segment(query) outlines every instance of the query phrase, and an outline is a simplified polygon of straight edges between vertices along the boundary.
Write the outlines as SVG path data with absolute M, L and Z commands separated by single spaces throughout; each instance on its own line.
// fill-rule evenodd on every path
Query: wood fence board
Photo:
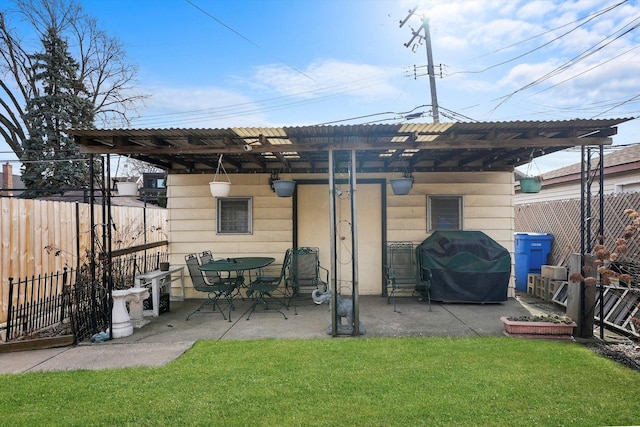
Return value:
M 59 271 L 65 266 L 73 267 L 87 261 L 91 245 L 90 214 L 91 208 L 89 204 L 67 202 L 32 200 L 4 197 L 0 198 L 0 324 L 6 320 L 9 277 L 22 278 Z M 127 247 L 162 241 L 167 240 L 167 213 L 166 209 L 112 206 L 111 213 L 113 223 L 117 225 L 120 235 L 116 232 L 114 239 L 120 239 L 120 247 Z M 95 223 L 100 225 L 96 229 L 100 234 L 97 239 L 101 240 L 103 219 L 102 206 L 95 205 Z M 96 252 L 102 249 L 99 241 Z M 146 210 L 146 230 L 144 230 L 145 219 Z M 77 244 L 81 248 L 78 255 Z

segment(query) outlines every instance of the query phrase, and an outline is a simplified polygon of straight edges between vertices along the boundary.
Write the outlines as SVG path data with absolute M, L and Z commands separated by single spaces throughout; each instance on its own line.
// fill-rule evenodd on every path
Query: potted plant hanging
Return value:
M 119 181 L 116 183 L 118 195 L 123 196 L 133 196 L 137 195 L 138 187 L 137 182 L 131 181 Z
M 294 192 L 296 183 L 294 180 L 290 180 L 280 179 L 277 171 L 272 171 L 269 180 L 269 184 L 272 190 L 276 193 L 278 197 L 291 197 Z
M 527 177 L 520 178 L 520 187 L 522 193 L 537 193 L 541 191 L 542 181 L 541 177 L 537 176 L 529 176 Z
M 393 193 L 396 195 L 405 195 L 409 193 L 412 187 L 413 181 L 413 177 L 409 174 L 405 174 L 405 176 L 401 178 L 390 179 L 390 183 L 392 188 Z
M 541 191 L 542 183 L 542 176 L 540 175 L 535 176 L 531 174 L 531 168 L 534 162 L 533 160 L 534 152 L 533 150 L 530 157 L 530 161 L 527 167 L 527 171 L 525 177 L 519 178 L 520 184 L 520 188 L 522 193 L 537 193 Z
M 273 186 L 274 190 L 279 197 L 291 197 L 295 189 L 295 181 L 291 180 L 273 180 Z
M 231 187 L 231 182 L 222 163 L 223 156 L 221 153 L 218 163 L 215 175 L 214 176 L 214 180 L 209 183 L 210 187 L 210 191 L 213 197 L 226 197 L 229 195 Z M 226 181 L 218 179 L 222 177 L 220 173 L 222 171 L 226 180 Z

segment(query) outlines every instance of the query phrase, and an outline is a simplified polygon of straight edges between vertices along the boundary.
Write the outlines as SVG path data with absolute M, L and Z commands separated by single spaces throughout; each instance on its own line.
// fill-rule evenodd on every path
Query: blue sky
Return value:
M 565 1 L 467 0 L 452 1 L 386 0 L 82 0 L 85 10 L 97 18 L 104 29 L 122 39 L 131 62 L 138 66 L 138 88 L 149 97 L 131 127 L 234 127 L 403 122 L 408 113 L 424 112 L 419 121 L 431 122 L 429 82 L 425 74 L 426 54 L 425 45 L 404 47 L 422 23 L 421 16 L 429 18 L 436 75 L 437 95 L 441 110 L 441 121 L 457 121 L 461 115 L 479 121 L 536 120 L 560 120 L 579 118 L 636 117 L 640 108 L 640 70 L 640 28 L 640 5 L 638 1 L 604 0 Z M 580 161 L 578 151 L 543 157 L 533 164 L 534 172 L 543 172 Z M 620 126 L 615 144 L 640 143 L 640 126 L 634 121 Z M 399 24 L 416 5 L 416 12 L 401 29 Z M 414 79 L 414 66 L 418 66 L 418 77 Z

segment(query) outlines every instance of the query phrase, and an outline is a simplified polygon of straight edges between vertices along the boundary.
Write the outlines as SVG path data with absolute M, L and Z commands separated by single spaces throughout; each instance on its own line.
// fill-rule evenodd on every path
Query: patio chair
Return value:
M 219 304 L 222 300 L 226 301 L 229 310 L 228 317 L 229 322 L 231 322 L 231 309 L 233 308 L 232 295 L 235 285 L 233 281 L 219 277 L 210 276 L 211 280 L 206 279 L 199 267 L 200 265 L 196 254 L 189 254 L 185 256 L 185 261 L 190 274 L 194 289 L 207 294 L 207 300 L 203 302 L 200 306 L 187 317 L 187 322 L 193 314 L 201 311 L 204 307 L 210 304 L 213 306 L 213 313 L 218 311 L 222 314 L 224 319 L 227 320 L 223 307 Z
M 294 300 L 304 294 L 310 294 L 317 289 L 324 294 L 328 287 L 328 270 L 320 265 L 319 258 L 319 249 L 315 247 L 302 247 L 295 249 L 292 253 L 292 257 L 290 271 L 290 279 L 287 283 L 287 292 L 289 292 L 289 304 L 293 303 L 295 312 L 297 315 L 297 308 Z
M 431 310 L 430 292 L 431 282 L 431 272 L 427 269 L 419 268 L 416 261 L 416 250 L 412 242 L 388 242 L 386 249 L 386 263 L 384 267 L 386 284 L 385 287 L 389 305 L 393 302 L 394 312 L 397 312 L 396 301 L 396 296 L 398 291 L 411 291 L 411 295 L 420 294 L 420 301 L 427 300 L 429 303 L 429 310 Z
M 285 252 L 279 276 L 274 276 L 260 275 L 253 281 L 249 285 L 247 289 L 247 296 L 255 298 L 247 317 L 248 321 L 251 315 L 259 304 L 263 305 L 265 310 L 272 310 L 281 314 L 287 319 L 287 316 L 282 312 L 278 306 L 271 305 L 276 302 L 280 307 L 286 306 L 286 293 L 283 293 L 281 299 L 275 296 L 281 286 L 286 282 L 291 260 L 291 249 L 287 249 Z
M 244 298 L 240 292 L 240 288 L 244 282 L 244 277 L 233 278 L 227 272 L 225 277 L 223 277 L 220 272 L 212 271 L 204 271 L 202 272 L 210 283 L 214 283 L 219 280 L 235 281 L 235 285 L 233 291 L 233 296 L 239 296 L 244 302 Z M 213 260 L 219 260 L 224 258 L 214 258 L 210 250 L 205 250 L 199 254 L 200 265 L 203 265 Z

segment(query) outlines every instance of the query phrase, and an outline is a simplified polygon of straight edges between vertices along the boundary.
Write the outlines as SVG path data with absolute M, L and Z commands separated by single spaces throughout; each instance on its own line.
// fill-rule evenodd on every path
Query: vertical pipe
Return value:
M 89 158 L 90 180 L 90 235 L 91 241 L 90 246 L 91 250 L 90 261 L 90 276 L 91 308 L 91 314 L 92 326 L 91 330 L 93 334 L 97 333 L 97 323 L 95 301 L 95 290 L 96 272 L 95 253 L 96 249 L 95 244 L 96 237 L 95 228 L 95 197 L 94 180 L 95 174 L 94 155 L 90 154 Z
M 600 192 L 599 201 L 599 236 L 604 236 L 604 166 L 604 152 L 603 145 L 599 145 L 599 159 L 600 163 L 599 174 L 599 194 Z M 600 308 L 599 306 L 600 314 L 599 312 L 600 324 L 600 339 L 604 340 L 604 310 L 603 306 L 604 290 L 602 283 L 600 283 L 599 292 Z M 602 244 L 604 241 L 602 240 L 598 243 Z
M 587 146 L 586 171 L 586 192 L 585 190 L 586 204 L 585 208 L 586 210 L 586 228 L 585 253 L 591 253 L 592 249 L 592 206 L 591 187 L 593 178 L 591 174 L 592 167 L 591 164 L 591 148 Z
M 113 294 L 113 268 L 112 245 L 112 229 L 111 198 L 111 177 L 110 154 L 106 154 L 106 179 L 103 173 L 103 186 L 102 184 L 104 194 L 103 203 L 106 198 L 107 220 L 106 246 L 107 250 L 107 258 L 106 256 L 108 271 L 107 270 L 108 280 L 107 285 L 108 287 L 108 300 L 110 303 L 108 306 L 108 325 L 110 332 L 113 324 L 113 312 L 112 308 Z
M 351 150 L 351 165 L 349 173 L 350 183 L 351 205 L 351 217 L 352 225 L 351 230 L 352 252 L 352 292 L 353 320 L 354 324 L 353 335 L 358 336 L 360 335 L 359 313 L 359 285 L 358 262 L 358 243 L 357 208 L 357 193 L 356 172 L 357 168 L 356 161 L 356 150 Z
M 337 322 L 339 318 L 337 314 L 337 284 L 336 280 L 337 274 L 336 257 L 337 259 L 336 246 L 336 232 L 335 221 L 336 217 L 335 194 L 334 171 L 334 153 L 333 149 L 329 149 L 328 155 L 329 189 L 330 239 L 330 279 L 329 277 L 331 292 L 331 326 L 332 336 L 334 337 L 338 335 L 338 326 Z
M 580 177 L 581 185 L 581 205 L 580 228 L 581 241 L 580 252 L 580 273 L 583 274 L 584 268 L 585 244 L 585 194 L 587 190 L 585 175 L 585 147 L 581 146 L 581 173 Z M 579 294 L 580 304 L 579 308 L 580 324 L 579 336 L 584 337 L 584 316 L 583 312 L 584 302 L 584 280 L 582 280 L 579 285 Z
M 5 338 L 5 342 L 9 341 L 12 334 L 12 325 L 14 310 L 13 299 L 14 281 L 13 277 L 9 277 L 8 305 L 7 316 L 7 330 Z

